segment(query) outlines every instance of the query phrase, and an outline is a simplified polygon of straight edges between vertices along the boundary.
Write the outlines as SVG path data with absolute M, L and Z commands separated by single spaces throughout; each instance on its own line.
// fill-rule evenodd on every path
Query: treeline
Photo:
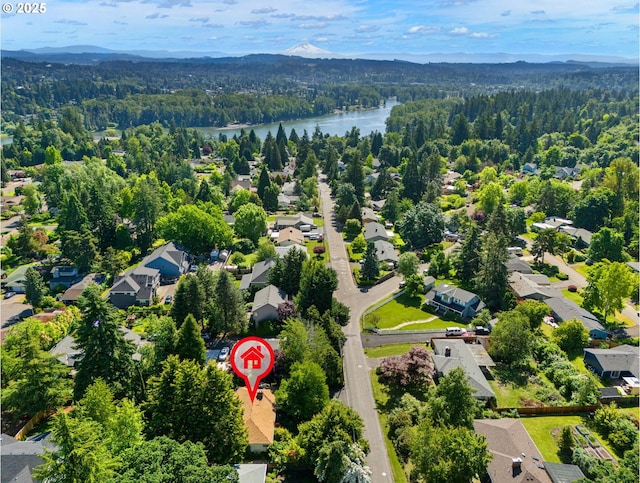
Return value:
M 401 102 L 429 98 L 460 97 L 493 93 L 506 90 L 564 88 L 574 90 L 606 88 L 614 92 L 622 91 L 632 95 L 638 92 L 638 72 L 630 67 L 593 68 L 585 64 L 420 64 L 369 60 L 307 59 L 265 55 L 222 59 L 196 59 L 166 62 L 136 62 L 114 61 L 88 66 L 84 65 L 24 62 L 10 58 L 3 59 L 2 99 L 4 124 L 11 123 L 30 115 L 56 117 L 56 110 L 71 103 L 79 107 L 89 130 L 116 126 L 123 128 L 158 122 L 167 127 L 172 122 L 187 126 L 221 126 L 231 123 L 267 123 L 326 114 L 336 109 L 354 106 L 375 107 L 385 98 L 396 96 Z

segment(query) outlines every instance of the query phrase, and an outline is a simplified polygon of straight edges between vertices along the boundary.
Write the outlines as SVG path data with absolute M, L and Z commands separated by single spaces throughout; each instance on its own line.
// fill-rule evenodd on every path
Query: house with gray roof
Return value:
M 75 339 L 70 335 L 68 335 L 64 338 L 49 351 L 50 355 L 54 356 L 62 363 L 71 368 L 75 367 L 76 362 L 82 357 L 82 351 L 77 348 L 75 344 Z M 147 339 L 143 339 L 140 335 L 125 327 L 121 327 L 124 337 L 133 344 L 136 350 L 132 356 L 133 360 L 140 360 L 141 356 L 139 349 L 144 345 L 148 343 Z
M 313 219 L 303 213 L 297 213 L 296 215 L 288 216 L 276 217 L 274 224 L 274 230 L 281 230 L 292 227 L 299 230 L 302 225 L 308 225 L 312 228 L 315 228 L 317 226 L 313 223 Z
M 54 266 L 50 272 L 52 276 L 48 283 L 51 290 L 54 290 L 58 287 L 63 287 L 67 289 L 82 279 L 82 275 L 79 275 L 77 267 L 73 266 Z
M 551 282 L 547 276 L 539 274 L 525 274 L 518 272 L 512 272 L 509 278 L 509 286 L 511 290 L 518 299 L 542 301 L 552 297 L 562 297 L 561 291 L 551 286 Z
M 373 222 L 364 224 L 364 238 L 367 243 L 371 242 L 372 243 L 379 240 L 387 241 L 389 237 L 388 236 L 385 227 L 381 224 L 377 222 Z
M 481 300 L 477 294 L 465 290 L 448 284 L 441 284 L 426 294 L 425 301 L 432 306 L 438 311 L 445 314 L 451 312 L 464 319 L 472 319 L 481 310 L 485 307 L 485 303 Z
M 309 258 L 309 254 L 305 247 L 300 244 L 293 243 L 285 246 L 275 246 L 275 250 L 279 258 L 283 259 L 288 252 L 293 249 L 297 249 L 305 254 L 307 258 Z
M 256 292 L 253 302 L 251 314 L 251 318 L 256 326 L 261 322 L 265 320 L 273 320 L 278 318 L 278 306 L 286 300 L 287 300 L 286 295 L 281 289 L 273 285 L 267 285 L 266 287 Z
M 589 332 L 590 338 L 603 340 L 608 338 L 610 334 L 602 325 L 595 316 L 585 309 L 579 306 L 574 302 L 564 297 L 552 297 L 542 301 L 551 308 L 551 313 L 557 323 L 560 323 L 567 320 L 576 319 L 580 321 Z
M 525 274 L 533 274 L 533 271 L 530 265 L 525 261 L 515 255 L 511 255 L 504 264 L 507 269 L 507 273 L 519 272 Z
M 398 256 L 392 244 L 387 241 L 382 240 L 378 240 L 373 243 L 375 248 L 377 257 L 380 262 L 389 262 L 394 263 L 394 266 L 398 261 Z
M 590 246 L 593 235 L 592 232 L 583 228 L 578 228 L 568 225 L 563 225 L 558 228 L 558 231 L 566 234 L 570 236 L 576 245 L 581 248 L 588 247 Z
M 622 377 L 640 377 L 640 348 L 626 344 L 607 349 L 591 348 L 585 348 L 583 358 L 585 366 L 591 369 L 599 376 L 604 378 L 615 379 Z
M 487 467 L 487 479 L 482 481 L 488 481 L 492 483 L 552 483 L 552 479 L 546 471 L 541 454 L 522 423 L 520 419 L 501 418 L 503 419 L 477 419 L 472 422 L 475 432 L 485 437 L 487 441 L 487 448 L 492 457 Z
M 91 273 L 82 278 L 81 280 L 70 287 L 61 295 L 60 299 L 65 305 L 76 304 L 84 289 L 92 283 L 99 285 L 103 283 L 106 277 L 105 274 L 99 273 Z
M 432 341 L 432 346 L 434 350 L 434 356 L 432 356 L 437 377 L 442 377 L 446 375 L 454 369 L 459 367 L 463 369 L 467 377 L 468 382 L 473 389 L 473 396 L 477 399 L 484 401 L 488 401 L 495 398 L 495 394 L 486 378 L 473 353 L 469 348 L 465 341 L 460 339 L 434 339 Z M 493 366 L 493 362 L 487 353 L 486 357 Z
M 114 282 L 108 294 L 109 301 L 118 308 L 127 308 L 133 305 L 138 305 L 142 306 L 151 304 L 160 284 L 160 271 L 154 268 L 149 268 L 141 265 L 126 272 L 122 275 L 115 277 Z
M 17 268 L 9 275 L 5 278 L 0 280 L 0 283 L 6 291 L 11 291 L 17 293 L 25 293 L 26 272 L 30 268 L 35 266 L 31 264 L 29 265 L 22 265 Z
M 253 288 L 264 288 L 268 283 L 268 275 L 270 271 L 276 264 L 276 260 L 270 258 L 255 264 L 254 265 L 251 273 L 243 275 L 240 286 L 240 290 L 249 290 Z
M 361 218 L 363 223 L 365 223 L 378 222 L 379 218 L 375 213 L 373 209 L 367 207 L 363 207 L 361 210 Z
M 55 446 L 48 437 L 40 439 L 19 440 L 7 434 L 3 433 L 0 438 L 0 455 L 1 477 L 0 481 L 3 483 L 31 483 L 37 480 L 32 475 L 34 468 L 44 463 L 42 456 L 46 449 L 53 451 Z
M 157 269 L 160 273 L 161 278 L 177 278 L 186 273 L 189 268 L 188 254 L 186 250 L 172 241 L 156 249 L 149 255 L 143 259 L 142 265 L 148 268 Z

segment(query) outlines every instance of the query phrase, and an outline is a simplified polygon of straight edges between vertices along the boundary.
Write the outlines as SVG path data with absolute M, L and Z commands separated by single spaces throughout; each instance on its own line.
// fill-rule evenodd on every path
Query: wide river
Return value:
M 276 123 L 256 125 L 244 127 L 245 132 L 249 132 L 252 128 L 259 138 L 264 141 L 268 132 L 275 136 L 281 123 L 288 137 L 293 128 L 300 138 L 306 130 L 310 138 L 317 125 L 323 134 L 342 136 L 351 131 L 353 125 L 360 130 L 360 135 L 364 136 L 376 131 L 383 134 L 387 131 L 385 122 L 389 115 L 392 107 L 400 103 L 394 100 L 387 100 L 384 105 L 379 108 L 359 111 L 352 111 L 309 118 L 301 120 L 276 122 Z M 203 133 L 205 137 L 217 138 L 220 133 L 226 134 L 229 139 L 240 132 L 240 128 L 201 128 L 196 128 Z
M 376 131 L 383 134 L 387 131 L 385 122 L 393 106 L 398 105 L 396 100 L 387 100 L 380 108 L 366 110 L 346 112 L 315 117 L 299 120 L 282 122 L 287 137 L 294 128 L 300 138 L 306 130 L 310 138 L 317 125 L 324 134 L 343 136 L 355 126 L 360 130 L 360 135 L 364 136 Z M 249 126 L 244 128 L 247 133 L 252 129 L 263 142 L 269 130 L 275 138 L 280 123 L 275 123 Z M 218 128 L 198 127 L 206 138 L 217 138 L 220 133 L 225 133 L 229 139 L 240 132 L 240 128 Z M 8 144 L 12 142 L 12 137 L 2 137 L 1 144 Z M 96 132 L 93 138 L 97 140 L 104 136 L 104 132 Z

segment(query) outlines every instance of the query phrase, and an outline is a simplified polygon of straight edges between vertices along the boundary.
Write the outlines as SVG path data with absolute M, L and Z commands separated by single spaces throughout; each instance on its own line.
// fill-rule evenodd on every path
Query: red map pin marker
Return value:
M 251 336 L 243 339 L 234 345 L 230 355 L 231 365 L 235 373 L 245 381 L 251 401 L 253 402 L 258 389 L 259 382 L 263 378 L 271 371 L 274 363 L 274 354 L 272 348 L 264 339 L 255 336 Z

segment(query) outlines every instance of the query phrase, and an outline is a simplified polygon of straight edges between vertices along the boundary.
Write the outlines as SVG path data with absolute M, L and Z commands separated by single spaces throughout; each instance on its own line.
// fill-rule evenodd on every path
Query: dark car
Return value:
M 476 326 L 475 329 L 475 334 L 478 335 L 489 335 L 490 333 L 490 332 L 489 328 L 482 326 Z

